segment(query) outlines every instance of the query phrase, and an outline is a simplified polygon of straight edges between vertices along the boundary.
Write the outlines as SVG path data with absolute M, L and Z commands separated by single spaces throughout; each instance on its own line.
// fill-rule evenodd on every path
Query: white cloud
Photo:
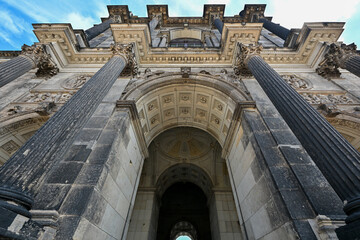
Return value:
M 73 28 L 76 29 L 87 29 L 93 26 L 93 23 L 98 22 L 93 19 L 94 18 L 82 16 L 80 13 L 74 12 L 70 12 L 72 13 L 67 14 L 64 19 L 60 20 L 62 21 L 60 22 L 71 23 Z
M 304 22 L 345 21 L 349 19 L 356 11 L 356 7 L 360 2 L 360 0 L 342 0 L 342 2 L 325 0 L 306 0 L 298 1 L 278 0 L 274 0 L 268 4 L 271 5 L 272 13 L 270 13 L 273 17 L 273 21 L 282 25 L 289 28 L 301 28 Z M 266 12 L 266 15 L 269 15 L 269 12 Z
M 8 35 L 7 32 L 6 32 L 2 30 L 0 30 L 0 39 L 2 39 L 9 44 L 15 49 L 19 48 L 19 47 L 12 39 L 11 41 L 11 36 Z
M 15 16 L 11 16 L 11 15 L 9 12 L 0 10 L 0 22 L 2 22 L 2 26 L 1 27 L 15 34 L 19 34 L 24 31 L 26 30 L 25 27 L 25 21 Z
M 231 2 L 231 0 L 208 0 L 207 3 L 208 4 L 230 4 Z

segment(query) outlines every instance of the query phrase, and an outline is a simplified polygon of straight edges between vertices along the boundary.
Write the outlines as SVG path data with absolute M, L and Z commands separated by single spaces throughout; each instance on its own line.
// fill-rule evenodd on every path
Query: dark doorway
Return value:
M 171 231 L 177 223 L 185 221 L 191 223 L 196 233 L 196 240 L 207 240 L 211 239 L 209 212 L 207 204 L 207 198 L 202 190 L 196 185 L 192 183 L 187 182 L 183 183 L 176 183 L 169 187 L 164 193 L 161 199 L 161 203 L 157 231 L 157 240 L 169 240 L 171 235 Z M 192 237 L 195 233 L 191 233 Z

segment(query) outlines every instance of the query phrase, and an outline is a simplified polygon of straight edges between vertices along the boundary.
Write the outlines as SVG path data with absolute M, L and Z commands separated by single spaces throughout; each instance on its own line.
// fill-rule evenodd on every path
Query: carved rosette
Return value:
M 356 45 L 353 43 L 348 45 L 344 44 L 342 44 L 332 43 L 329 47 L 329 49 L 324 58 L 320 63 L 316 70 L 317 73 L 327 79 L 340 77 L 341 73 L 338 69 L 339 67 L 344 68 L 346 68 L 345 65 L 346 60 L 355 55 L 356 55 Z
M 247 62 L 250 57 L 255 55 L 259 55 L 262 49 L 262 45 L 253 45 L 251 44 L 247 46 L 243 44 L 239 43 L 238 42 L 237 48 L 238 46 L 238 52 L 236 56 L 234 68 L 234 74 L 239 75 L 247 77 L 252 76 L 252 74 L 250 70 L 249 70 L 247 66 Z
M 110 50 L 112 51 L 114 55 L 119 55 L 125 58 L 127 64 L 121 75 L 124 76 L 130 75 L 135 76 L 138 74 L 138 66 L 135 54 L 135 43 L 123 44 L 117 43 L 115 44 L 110 46 Z
M 37 78 L 38 77 L 42 77 L 49 78 L 55 75 L 59 72 L 59 69 L 55 63 L 52 59 L 50 55 L 46 53 L 44 45 L 40 45 L 36 46 L 36 45 L 29 46 L 25 44 L 22 47 L 22 55 L 27 57 L 30 58 L 38 69 L 36 73 Z

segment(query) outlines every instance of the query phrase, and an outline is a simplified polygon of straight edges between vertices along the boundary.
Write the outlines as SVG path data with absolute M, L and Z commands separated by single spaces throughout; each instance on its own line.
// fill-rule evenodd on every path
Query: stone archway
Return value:
M 221 146 L 210 134 L 200 129 L 187 127 L 176 127 L 168 130 L 157 136 L 149 146 L 149 158 L 145 160 L 133 211 L 127 239 L 136 239 L 140 237 L 150 239 L 168 239 L 174 236 L 183 231 L 177 231 L 173 229 L 177 223 L 185 221 L 191 223 L 198 234 L 196 238 L 192 234 L 192 239 L 221 239 L 220 235 L 219 216 L 226 216 L 228 224 L 235 226 L 228 234 L 240 234 L 240 228 L 225 160 L 221 158 Z M 202 212 L 201 220 L 188 213 L 197 211 Z M 193 199 L 190 197 L 199 195 L 202 201 L 197 203 L 197 197 Z M 164 216 L 164 212 L 173 212 L 173 215 Z M 221 204 L 225 204 L 227 209 L 222 209 Z M 179 200 L 185 204 L 177 206 Z M 202 226 L 202 222 L 207 223 L 207 227 Z M 172 230 L 175 235 L 171 235 Z M 187 192 L 193 189 L 191 193 Z

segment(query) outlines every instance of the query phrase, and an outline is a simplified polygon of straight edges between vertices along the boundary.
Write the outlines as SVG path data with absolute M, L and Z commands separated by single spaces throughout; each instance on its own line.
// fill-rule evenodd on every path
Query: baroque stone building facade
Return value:
M 71 24 L 33 24 L 35 34 L 39 41 L 31 46 L 23 46 L 22 51 L 0 51 L 0 161 L 3 165 L 0 170 L 0 237 L 7 239 L 176 239 L 181 235 L 194 239 L 360 239 L 360 57 L 355 45 L 346 45 L 338 41 L 345 23 L 305 23 L 301 29 L 285 29 L 264 15 L 266 5 L 248 5 L 238 14 L 232 17 L 224 16 L 225 5 L 204 5 L 203 17 L 171 17 L 166 5 L 147 5 L 148 17 L 134 16 L 125 5 L 108 5 L 109 16 L 101 19 L 101 23 L 85 31 L 72 28 Z

